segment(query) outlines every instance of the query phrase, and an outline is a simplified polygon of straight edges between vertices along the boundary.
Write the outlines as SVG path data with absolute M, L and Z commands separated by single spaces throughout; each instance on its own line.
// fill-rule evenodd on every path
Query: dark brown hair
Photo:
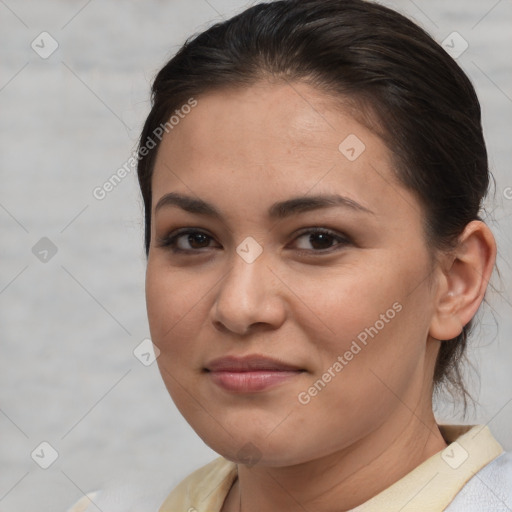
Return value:
M 139 144 L 138 176 L 145 207 L 145 249 L 149 253 L 151 218 L 151 180 L 158 144 L 150 151 L 141 152 L 157 129 L 168 121 L 173 112 L 193 98 L 220 88 L 249 86 L 263 79 L 306 82 L 340 99 L 350 101 L 376 120 L 372 129 L 377 131 L 392 153 L 398 181 L 416 195 L 424 210 L 426 236 L 430 247 L 442 250 L 453 248 L 465 227 L 470 221 L 478 219 L 482 201 L 487 192 L 490 179 L 485 142 L 482 134 L 480 105 L 471 82 L 454 60 L 424 30 L 402 15 L 381 5 L 363 0 L 281 0 L 257 5 L 188 39 L 174 57 L 158 72 L 152 87 L 152 108 L 143 128 Z M 461 366 L 472 321 L 456 339 L 442 341 L 435 368 L 434 385 L 447 384 L 450 391 L 460 392 L 466 409 L 468 394 L 462 379 Z

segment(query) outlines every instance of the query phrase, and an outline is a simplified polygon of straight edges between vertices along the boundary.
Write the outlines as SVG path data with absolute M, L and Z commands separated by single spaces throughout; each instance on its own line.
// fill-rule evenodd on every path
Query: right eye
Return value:
M 172 252 L 179 253 L 205 252 L 199 249 L 209 249 L 209 242 L 213 240 L 211 236 L 202 231 L 194 229 L 184 229 L 173 233 L 163 238 L 158 240 L 158 246 L 164 248 L 169 248 Z

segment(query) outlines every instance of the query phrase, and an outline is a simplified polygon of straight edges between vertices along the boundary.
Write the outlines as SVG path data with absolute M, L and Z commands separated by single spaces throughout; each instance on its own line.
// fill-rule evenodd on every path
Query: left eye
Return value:
M 317 229 L 311 229 L 299 235 L 296 240 L 304 239 L 305 241 L 299 249 L 309 252 L 318 252 L 328 250 L 334 247 L 333 244 L 337 242 L 337 245 L 344 246 L 350 243 L 348 239 L 329 230 L 316 228 Z M 309 244 L 314 247 L 312 249 L 304 246 Z

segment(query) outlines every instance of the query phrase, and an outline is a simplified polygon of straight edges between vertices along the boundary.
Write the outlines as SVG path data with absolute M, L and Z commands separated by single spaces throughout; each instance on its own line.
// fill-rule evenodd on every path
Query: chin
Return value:
M 309 459 L 303 449 L 303 442 L 289 432 L 283 430 L 280 436 L 272 436 L 269 440 L 268 431 L 253 432 L 249 426 L 241 435 L 229 435 L 224 430 L 221 436 L 216 428 L 213 433 L 210 425 L 203 433 L 199 429 L 195 430 L 204 442 L 214 451 L 225 458 L 237 464 L 242 464 L 251 467 L 257 465 L 277 467 L 289 466 L 302 463 Z M 300 449 L 300 453 L 295 452 Z

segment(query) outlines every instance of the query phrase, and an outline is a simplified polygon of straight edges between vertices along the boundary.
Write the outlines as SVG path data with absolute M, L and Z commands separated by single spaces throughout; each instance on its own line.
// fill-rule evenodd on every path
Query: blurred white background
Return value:
M 155 477 L 170 489 L 188 473 L 217 456 L 198 437 L 178 413 L 161 380 L 156 363 L 145 367 L 132 352 L 149 334 L 145 309 L 142 207 L 134 170 L 101 201 L 93 197 L 93 189 L 103 184 L 130 157 L 149 107 L 149 86 L 156 72 L 190 35 L 239 11 L 250 2 L 239 0 L 154 0 L 123 2 L 116 0 L 0 0 L 0 224 L 1 228 L 0 305 L 0 508 L 1 512 L 52 511 L 64 510 L 85 492 L 105 486 L 112 478 L 142 480 Z M 490 223 L 498 239 L 501 276 L 492 282 L 501 292 L 490 292 L 469 353 L 481 376 L 469 382 L 480 403 L 464 422 L 448 408 L 439 409 L 439 420 L 448 423 L 486 423 L 505 448 L 512 449 L 512 312 L 511 308 L 512 194 L 512 73 L 509 54 L 512 47 L 512 2 L 508 0 L 398 0 L 386 2 L 424 26 L 440 42 L 456 30 L 470 45 L 457 60 L 474 82 L 481 101 L 491 166 L 496 179 L 496 193 L 489 200 Z M 59 456 L 47 470 L 38 466 L 51 459 L 52 449 L 39 443 L 48 442 Z

